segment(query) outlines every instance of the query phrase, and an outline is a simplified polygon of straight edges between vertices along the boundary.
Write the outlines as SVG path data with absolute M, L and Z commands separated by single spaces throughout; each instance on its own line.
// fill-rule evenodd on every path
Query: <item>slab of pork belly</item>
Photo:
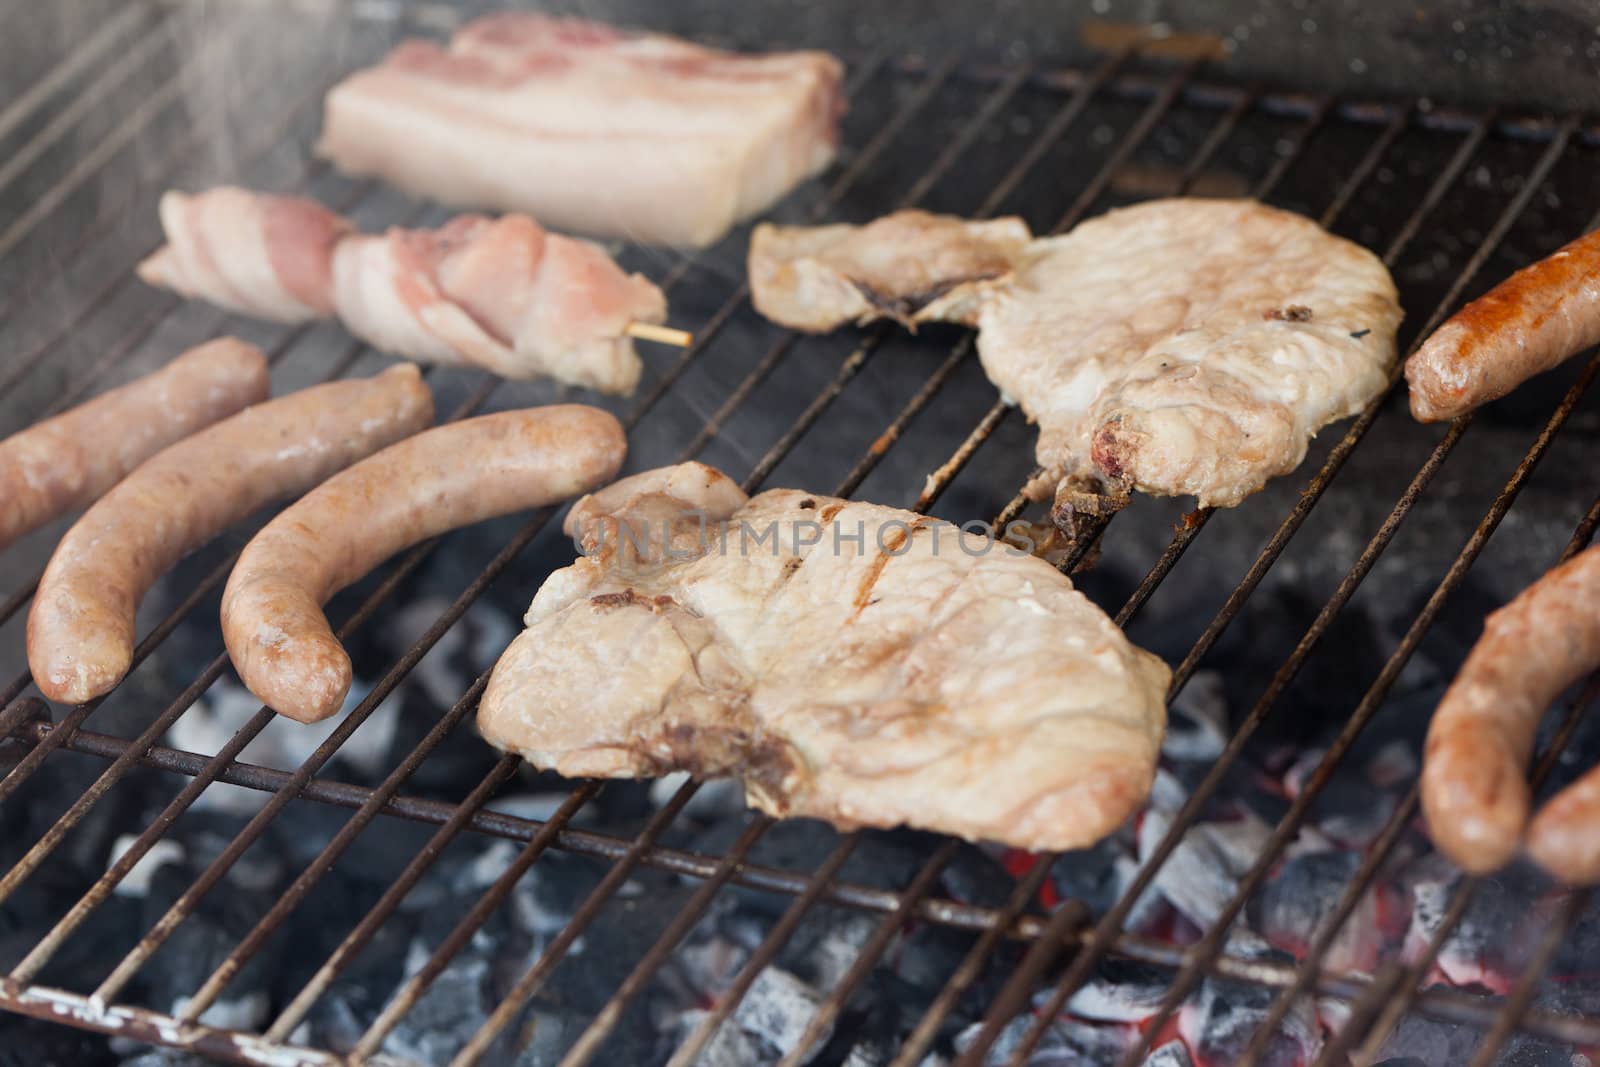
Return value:
M 841 65 L 819 51 L 747 56 L 713 50 L 664 35 L 626 33 L 587 21 L 508 13 L 469 22 L 443 47 L 427 41 L 407 41 L 382 62 L 343 81 L 328 94 L 320 152 L 346 173 L 381 177 L 409 192 L 452 204 L 526 212 L 559 229 L 666 245 L 705 246 L 738 221 L 759 213 L 830 162 L 836 151 Z

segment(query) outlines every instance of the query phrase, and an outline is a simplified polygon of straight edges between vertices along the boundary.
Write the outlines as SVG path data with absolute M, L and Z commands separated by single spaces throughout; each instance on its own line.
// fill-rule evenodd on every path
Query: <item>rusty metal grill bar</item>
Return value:
M 567 1056 L 573 1067 L 595 1056 L 616 1021 L 725 885 L 735 883 L 790 894 L 796 899 L 673 1062 L 691 1062 L 811 907 L 824 900 L 882 912 L 885 917 L 788 1062 L 798 1062 L 912 916 L 978 932 L 979 939 L 923 1018 L 895 1063 L 913 1063 L 1003 940 L 1022 937 L 1035 944 L 990 1013 L 972 1060 L 981 1056 L 1008 1015 L 1063 946 L 1079 949 L 1017 1058 L 1021 1058 L 1095 962 L 1109 950 L 1178 970 L 1161 1017 L 1176 1007 L 1186 986 L 1211 973 L 1278 987 L 1281 1006 L 1312 990 L 1358 1002 L 1356 1017 L 1400 989 L 1387 1020 L 1411 1010 L 1492 1028 L 1479 1057 L 1485 1063 L 1508 1035 L 1518 1031 L 1567 1040 L 1600 1041 L 1600 1022 L 1529 1010 L 1533 989 L 1560 940 L 1550 936 L 1507 1004 L 1497 1009 L 1449 991 L 1423 990 L 1405 968 L 1369 981 L 1321 971 L 1318 951 L 1293 966 L 1225 956 L 1218 926 L 1188 951 L 1121 932 L 1138 884 L 1089 932 L 1081 905 L 1069 903 L 1047 919 L 1028 913 L 1050 867 L 1045 857 L 1020 879 L 1006 907 L 986 910 L 929 895 L 955 845 L 941 846 L 901 892 L 870 889 L 836 879 L 859 835 L 845 835 L 823 867 L 808 877 L 743 862 L 768 823 L 757 817 L 730 851 L 714 859 L 656 846 L 655 842 L 696 789 L 687 783 L 632 841 L 570 828 L 569 820 L 601 787 L 584 782 L 547 823 L 518 819 L 483 808 L 518 763 L 508 756 L 458 805 L 407 798 L 400 790 L 429 753 L 473 709 L 486 678 L 481 678 L 377 789 L 365 789 L 312 777 L 541 528 L 548 515 L 533 520 L 483 571 L 318 751 L 293 774 L 240 764 L 235 757 L 271 716 L 265 708 L 214 756 L 176 752 L 154 743 L 226 667 L 221 656 L 150 729 L 132 742 L 80 729 L 95 705 L 74 709 L 59 725 L 38 721 L 39 701 L 12 701 L 28 686 L 25 676 L 0 699 L 0 731 L 34 744 L 0 784 L 1 803 L 55 750 L 87 752 L 113 760 L 101 779 L 0 883 L 0 900 L 38 866 L 66 832 L 131 766 L 152 766 L 189 775 L 192 780 L 134 844 L 141 856 L 213 780 L 271 792 L 269 803 L 90 998 L 28 987 L 28 981 L 138 859 L 119 861 L 0 985 L 0 1006 L 43 1016 L 64 1013 L 89 1028 L 156 1034 L 178 1026 L 196 1049 L 244 1061 L 276 1049 L 462 828 L 528 842 L 520 857 L 395 996 L 362 1038 L 357 1055 L 370 1053 L 543 852 L 553 846 L 614 861 L 603 882 L 455 1060 L 477 1062 L 634 867 L 647 864 L 704 881 Z M 1245 115 L 1255 110 L 1303 119 L 1290 150 L 1276 159 L 1259 192 L 1270 193 L 1328 118 L 1381 126 L 1381 133 L 1338 190 L 1324 217 L 1338 216 L 1399 137 L 1412 127 L 1464 134 L 1457 151 L 1396 237 L 1384 259 L 1392 264 L 1491 134 L 1543 141 L 1549 146 L 1422 330 L 1423 336 L 1449 311 L 1571 143 L 1600 143 L 1600 129 L 1569 118 L 1560 124 L 1196 84 L 1194 63 L 1163 77 L 1119 73 L 1131 56 L 1123 53 L 1091 72 L 991 71 L 956 61 L 900 61 L 893 69 L 922 83 L 815 205 L 820 219 L 946 83 L 959 78 L 992 85 L 993 92 L 958 137 L 900 200 L 904 206 L 919 201 L 1020 88 L 1031 86 L 1069 92 L 1070 98 L 979 209 L 989 215 L 1099 94 L 1149 102 L 1056 227 L 1064 230 L 1091 209 L 1139 146 L 1178 103 L 1221 109 L 1222 115 L 1182 172 L 1186 187 Z M 233 1034 L 195 1022 L 364 827 L 380 813 L 434 822 L 440 829 L 262 1037 Z M 358 810 L 202 986 L 181 1019 L 107 1003 L 282 808 L 299 796 Z M 1229 907 L 1237 915 L 1382 697 L 1444 600 L 1465 573 L 1600 367 L 1598 357 L 1569 392 L 1352 717 Z M 1468 426 L 1462 419 L 1450 429 L 1208 776 L 1139 875 L 1147 884 L 1338 612 Z M 1362 414 L 1178 670 L 1175 693 L 1241 607 L 1379 413 L 1380 400 Z M 854 492 L 972 350 L 970 335 L 957 344 L 846 477 L 839 493 Z M 791 452 L 883 341 L 880 331 L 853 350 L 831 382 L 755 466 L 746 484 L 756 486 Z M 629 417 L 630 427 L 655 405 L 749 296 L 742 283 Z M 767 352 L 696 437 L 685 454 L 697 453 L 796 343 L 792 333 Z M 916 506 L 929 508 L 1007 415 L 997 404 L 938 470 Z M 1124 622 L 1141 608 L 1211 516 L 1182 528 L 1118 615 Z M 65 407 L 153 331 L 177 303 L 171 300 L 112 358 L 104 357 L 56 403 Z M 408 553 L 340 633 L 366 621 L 432 546 Z M 226 572 L 226 561 L 140 644 L 142 659 Z M 1338 909 L 1347 919 L 1382 863 L 1366 863 Z M 3 393 L 66 335 L 65 330 L 0 380 Z M 886 68 L 880 55 L 856 71 L 856 88 Z M 1379 841 L 1386 852 L 1405 825 L 1396 812 Z M 486 380 L 459 414 L 486 403 L 495 383 Z M 108 212 L 90 224 L 73 256 L 114 216 Z M 1 623 L 28 601 L 26 591 L 0 606 Z M 668 289 L 694 269 L 687 260 L 669 275 Z M 357 344 L 333 373 L 342 374 L 364 350 Z M 1600 514 L 1598 506 L 1578 529 L 1585 541 Z M 100 308 L 107 294 L 92 299 L 74 323 Z M 1080 540 L 1080 555 L 1103 530 L 1103 523 Z M 1470 888 L 1458 897 L 1451 914 L 1460 919 Z M 1568 899 L 1562 923 L 1582 908 Z M 313 1063 L 324 1054 L 295 1049 Z
M 1236 728 L 1222 755 L 1189 797 L 1121 900 L 1100 921 L 1092 938 L 1065 971 L 1053 992 L 1011 1060 L 1017 1063 L 1036 1045 L 1048 1022 L 1089 975 L 1138 898 L 1196 820 L 1259 725 L 1269 716 L 1307 656 L 1373 565 L 1429 480 L 1463 433 L 1469 420 L 1458 420 L 1432 454 L 1326 605 L 1245 720 Z M 1173 676 L 1173 695 L 1186 682 L 1206 651 L 1232 619 L 1318 499 L 1332 476 L 1377 417 L 1385 398 L 1381 396 L 1363 413 L 1314 481 L 1313 493 L 1307 492 Z M 1567 137 L 1560 137 L 1540 156 L 1518 196 L 1508 205 L 1417 335 L 1425 338 L 1443 318 L 1525 208 L 1567 146 Z M 1198 969 L 1190 961 L 1219 953 L 1227 924 L 1220 924 L 1203 938 L 1195 954 L 1185 953 L 1185 966 L 1173 988 L 1192 986 Z M 1399 236 L 1407 240 L 1420 229 L 1422 212 L 1431 210 L 1443 196 L 1442 181 L 1455 181 L 1468 157 L 1459 152 L 1453 161 L 1462 167 L 1448 167 L 1420 206 Z M 1287 819 L 1275 832 L 1270 854 L 1275 860 L 1292 836 L 1283 829 L 1292 826 Z M 1329 778 L 1319 773 L 1315 791 L 1308 785 L 1302 795 L 1307 808 Z M 1178 1001 L 1170 997 L 1162 1002 L 1159 1017 L 1163 1023 Z M 1384 256 L 1392 262 L 1402 247 L 1397 241 Z M 1244 902 L 1236 897 L 1228 909 L 1235 915 Z M 1463 143 L 1476 149 L 1482 134 Z M 1568 135 L 1577 125 L 1570 119 L 1565 128 Z
M 1182 102 L 1187 106 L 1223 110 L 1236 106 L 1243 97 L 1255 96 L 1254 106 L 1273 116 L 1307 119 L 1324 106 L 1325 98 L 1318 94 L 1277 90 L 1258 94 L 1254 90 L 1224 83 L 1199 80 L 1187 87 Z M 1555 137 L 1557 124 L 1548 115 L 1522 114 L 1497 117 L 1490 131 L 1506 138 L 1535 142 L 1547 142 Z M 1482 120 L 1484 112 L 1449 106 L 1431 106 L 1417 113 L 1416 122 L 1424 130 L 1466 135 Z M 1396 104 L 1391 100 L 1343 98 L 1333 105 L 1332 117 L 1354 125 L 1382 126 L 1391 121 Z M 1118 99 L 1146 100 L 1161 93 L 1165 80 L 1144 72 L 1134 72 L 1113 81 L 1107 88 Z M 1085 72 L 1070 68 L 1037 72 L 1029 80 L 1029 86 L 1060 92 L 1073 92 L 1085 78 Z M 963 64 L 956 69 L 957 78 L 977 84 L 993 83 L 1008 75 L 1010 67 L 980 62 Z M 1588 116 L 1574 132 L 1574 140 L 1586 147 L 1600 146 L 1600 122 Z M 907 73 L 921 73 L 929 63 L 924 56 L 904 56 L 895 61 L 895 69 Z

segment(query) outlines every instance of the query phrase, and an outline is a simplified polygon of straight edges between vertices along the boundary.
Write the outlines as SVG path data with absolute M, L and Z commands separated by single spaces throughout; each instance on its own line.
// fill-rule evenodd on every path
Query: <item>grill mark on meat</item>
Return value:
M 816 508 L 816 503 L 814 499 L 809 498 L 805 498 L 798 503 L 797 508 L 804 510 L 810 510 Z
M 1289 305 L 1282 308 L 1273 308 L 1264 313 L 1263 318 L 1269 321 L 1307 322 L 1312 321 L 1314 313 L 1311 308 L 1301 305 Z
M 898 525 L 887 539 L 888 543 L 880 545 L 880 553 L 872 560 L 867 574 L 853 599 L 854 611 L 849 621 L 853 622 L 871 602 L 872 591 L 890 560 L 904 547 L 911 536 L 928 525 L 927 519 L 919 519 L 908 527 Z
M 676 604 L 671 595 L 659 595 L 652 598 L 640 595 L 630 587 L 622 592 L 598 594 L 590 598 L 590 603 L 596 610 L 607 610 L 639 604 L 649 608 L 654 614 L 660 614 L 667 608 Z
M 823 507 L 819 513 L 820 520 L 825 523 L 833 521 L 835 517 L 846 505 L 841 502 L 837 502 Z

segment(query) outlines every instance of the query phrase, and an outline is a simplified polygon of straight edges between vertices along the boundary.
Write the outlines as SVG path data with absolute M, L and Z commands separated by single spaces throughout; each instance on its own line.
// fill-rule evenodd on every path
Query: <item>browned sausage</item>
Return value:
M 1404 372 L 1409 385 L 1411 414 L 1420 421 L 1431 422 L 1454 418 L 1508 393 L 1528 378 L 1554 367 L 1576 353 L 1600 341 L 1600 234 L 1599 230 L 1570 243 L 1547 258 L 1522 269 L 1450 318 L 1408 359 Z
M 1468 871 L 1485 872 L 1498 868 L 1514 855 L 1522 841 L 1531 803 L 1525 773 L 1538 724 L 1547 708 L 1565 688 L 1600 662 L 1600 546 L 1593 547 L 1553 570 L 1488 618 L 1482 635 L 1437 709 L 1429 730 L 1422 777 L 1422 801 L 1437 846 Z M 1588 841 L 1582 860 L 1553 855 L 1544 844 L 1534 854 L 1557 874 L 1589 880 L 1600 874 L 1600 806 L 1575 794 L 1575 799 L 1540 815 L 1548 845 L 1562 838 Z
M 328 383 L 257 405 L 171 446 L 141 465 L 85 513 L 60 542 L 39 584 L 27 625 L 28 662 L 39 688 L 52 700 L 81 703 L 109 691 L 129 670 L 134 645 L 136 608 L 153 582 L 181 558 L 236 521 L 272 501 L 303 492 L 337 470 L 427 425 L 432 419 L 432 399 L 415 366 L 403 364 L 370 379 Z
M 247 545 L 231 575 L 222 602 L 222 627 L 230 656 L 242 680 L 268 707 L 305 723 L 323 719 L 339 711 L 352 678 L 350 660 L 326 621 L 320 605 L 392 554 L 453 528 L 514 511 L 551 504 L 586 492 L 612 479 L 626 454 L 626 441 L 621 425 L 606 411 L 579 405 L 563 405 L 489 415 L 438 428 L 397 444 L 332 478 L 279 515 Z
M 198 430 L 266 398 L 271 391 L 266 359 L 257 348 L 232 338 L 221 338 L 193 348 L 156 371 L 0 441 L 0 548 L 58 516 L 88 505 L 151 455 Z

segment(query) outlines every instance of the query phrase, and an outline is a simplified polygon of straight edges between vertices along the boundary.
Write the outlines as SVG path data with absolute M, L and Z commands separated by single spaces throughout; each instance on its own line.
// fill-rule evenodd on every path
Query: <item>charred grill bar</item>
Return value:
M 53 724 L 22 672 L 0 688 L 0 805 L 14 804 L 46 763 L 75 753 L 108 761 L 99 778 L 0 874 L 0 906 L 59 861 L 68 835 L 144 767 L 189 779 L 88 890 L 0 975 L 0 1009 L 241 1062 L 341 1063 L 340 1056 L 296 1042 L 296 1030 L 464 831 L 521 846 L 415 971 L 392 974 L 390 999 L 363 1024 L 354 1054 L 373 1054 L 551 849 L 598 858 L 610 866 L 561 929 L 505 988 L 498 1007 L 455 1055 L 457 1064 L 478 1063 L 641 868 L 694 879 L 696 888 L 565 1052 L 563 1064 L 595 1063 L 612 1032 L 716 903 L 738 886 L 788 899 L 736 974 L 670 1059 L 694 1063 L 807 917 L 825 902 L 874 914 L 872 930 L 782 1062 L 797 1065 L 842 1015 L 902 932 L 927 924 L 974 935 L 891 1057 L 894 1064 L 920 1064 L 959 1007 L 977 1005 L 982 1026 L 960 1054 L 962 1063 L 988 1063 L 1008 1022 L 1034 1012 L 1003 1061 L 1020 1065 L 1106 957 L 1139 961 L 1171 972 L 1166 993 L 1120 1062 L 1138 1067 L 1200 982 L 1221 977 L 1271 990 L 1272 1005 L 1236 1063 L 1263 1063 L 1273 1030 L 1304 997 L 1340 999 L 1350 1010 L 1315 1062 L 1373 1055 L 1411 1013 L 1478 1029 L 1474 1063 L 1491 1064 L 1517 1034 L 1584 1048 L 1600 1047 L 1600 1017 L 1534 1008 L 1534 993 L 1590 901 L 1587 893 L 1566 894 L 1504 1001 L 1425 986 L 1433 962 L 1470 907 L 1479 879 L 1461 884 L 1421 953 L 1363 976 L 1328 968 L 1328 952 L 1376 885 L 1418 811 L 1414 785 L 1384 820 L 1326 921 L 1294 964 L 1230 953 L 1229 930 L 1292 846 L 1306 819 L 1600 373 L 1600 356 L 1581 369 L 1289 804 L 1215 922 L 1191 941 L 1159 939 L 1125 929 L 1136 906 L 1223 785 L 1244 772 L 1239 760 L 1469 432 L 1470 415 L 1445 431 L 1110 908 L 1097 913 L 1079 900 L 1039 906 L 1053 866 L 1037 859 L 993 906 L 957 900 L 938 890 L 959 846 L 935 844 L 898 890 L 869 886 L 840 875 L 872 835 L 842 834 L 816 868 L 796 871 L 749 859 L 773 823 L 754 815 L 726 848 L 710 856 L 661 843 L 699 788 L 686 782 L 631 836 L 574 826 L 604 787 L 578 782 L 548 819 L 521 818 L 486 806 L 519 771 L 507 755 L 455 804 L 406 793 L 416 773 L 473 711 L 486 679 L 480 676 L 375 787 L 322 779 L 319 772 L 471 608 L 525 556 L 551 518 L 541 512 L 510 537 L 296 771 L 275 770 L 240 758 L 273 719 L 264 708 L 214 751 L 184 752 L 161 742 L 228 667 L 218 654 L 131 739 L 89 728 L 100 702 L 72 709 Z M 1322 224 L 1355 231 L 1372 208 L 1371 185 L 1401 150 L 1425 139 L 1440 165 L 1392 192 L 1414 202 L 1379 248 L 1397 275 L 1446 202 L 1477 169 L 1516 169 L 1516 188 L 1469 238 L 1425 320 L 1410 292 L 1412 344 L 1491 279 L 1485 269 L 1560 166 L 1594 166 L 1600 127 L 1582 117 L 1543 118 L 1271 92 L 1207 81 L 1197 62 L 1163 63 L 1129 49 L 1081 71 L 875 55 L 852 62 L 848 90 L 872 121 L 805 209 L 821 220 L 859 194 L 877 210 L 924 205 L 990 216 L 1027 195 L 1051 198 L 1044 221 L 1063 231 L 1117 197 L 1133 163 L 1177 117 L 1196 120 L 1198 140 L 1160 175 L 1167 194 L 1193 190 L 1252 122 L 1279 131 L 1251 194 L 1271 202 L 1323 139 L 1362 143 L 1352 163 L 1301 182 L 1320 191 Z M 186 71 L 226 56 L 250 35 L 247 15 L 211 29 L 200 52 L 130 107 L 116 133 L 73 155 L 0 228 L 0 267 L 54 228 L 49 272 L 23 274 L 0 309 L 0 405 L 31 387 L 40 416 L 81 400 L 167 326 L 180 301 L 151 294 L 139 316 L 125 316 L 136 249 L 96 284 L 72 278 L 118 227 L 153 211 L 154 196 L 231 121 L 228 101 L 205 100 L 153 169 L 125 156 L 184 94 Z M 238 1032 L 198 1021 L 225 994 L 248 982 L 248 965 L 333 869 L 364 829 L 386 816 L 435 825 L 432 837 L 259 1033 Z M 130 1002 L 129 984 L 292 802 L 300 799 L 355 812 L 172 1015 Z M 90 992 L 38 986 L 41 973 L 213 782 L 259 790 L 268 801 Z M 132 7 L 100 28 L 0 116 L 0 144 L 20 144 L 0 172 L 0 204 L 59 155 L 84 114 L 118 104 L 121 81 L 172 44 L 177 15 Z M 709 256 L 652 271 L 679 307 L 702 308 L 692 348 L 663 360 L 623 411 L 630 432 L 666 402 L 681 399 L 708 352 L 740 343 L 730 330 L 748 302 L 742 274 Z M 1349 425 L 1317 465 L 1288 477 L 1303 489 L 1176 669 L 1175 698 L 1241 613 L 1374 425 L 1398 419 L 1393 389 Z M 852 339 L 832 375 L 748 465 L 745 489 L 757 489 L 804 448 L 898 335 L 883 327 Z M 908 441 L 974 359 L 970 335 L 959 335 L 940 359 L 915 363 L 923 385 L 894 410 L 834 491 L 851 495 Z M 676 448 L 687 459 L 712 447 L 778 373 L 818 341 L 785 332 L 718 387 L 724 394 Z M 270 115 L 254 114 L 230 165 L 243 175 L 310 122 L 322 93 L 351 62 L 310 61 L 296 92 Z M 931 510 L 1016 414 L 995 402 L 947 452 L 915 455 L 924 474 L 916 507 Z M 1185 517 L 1119 609 L 1118 623 L 1132 623 L 1206 530 L 1232 516 L 1208 511 Z M 394 603 L 437 546 L 428 543 L 396 559 L 341 626 L 340 638 L 357 634 Z M 200 577 L 141 641 L 135 664 L 157 653 L 226 577 L 231 556 Z M 112 344 L 37 388 L 77 333 L 104 319 L 122 323 Z M 1549 774 L 1600 689 L 1591 679 L 1541 753 L 1536 778 Z M 1094 163 L 1053 184 L 1043 172 L 1071 137 L 1094 147 Z M 1066 564 L 1072 566 L 1139 516 L 1131 512 L 1082 530 Z M 479 375 L 450 415 L 463 418 L 487 406 L 504 385 Z M 18 634 L 33 582 L 22 582 L 0 606 L 0 623 Z M 309 338 L 315 326 L 276 331 L 267 349 L 275 365 Z M 300 157 L 279 187 L 311 191 L 327 168 Z M 342 340 L 323 364 L 338 378 L 371 353 Z M 352 184 L 332 206 L 352 213 L 382 194 L 373 183 Z M 1600 519 L 1600 498 L 1580 520 L 1562 558 L 1586 546 Z M 893 158 L 916 142 L 939 146 L 910 173 Z M 61 309 L 43 330 L 19 327 L 44 299 Z M 972 156 L 1006 150 L 1015 158 L 990 177 Z M 118 186 L 84 213 L 80 194 L 115 177 Z M 977 988 L 1013 949 L 1017 960 L 990 989 Z M 960 121 L 944 122 L 935 103 L 963 102 Z M 203 333 L 238 327 L 234 317 L 214 314 Z M 1020 492 L 1000 509 L 1002 522 L 1023 512 Z M 1592 201 L 1567 226 L 1596 225 Z M 867 97 L 892 100 L 879 115 Z M 997 136 L 1009 122 L 1026 136 Z

